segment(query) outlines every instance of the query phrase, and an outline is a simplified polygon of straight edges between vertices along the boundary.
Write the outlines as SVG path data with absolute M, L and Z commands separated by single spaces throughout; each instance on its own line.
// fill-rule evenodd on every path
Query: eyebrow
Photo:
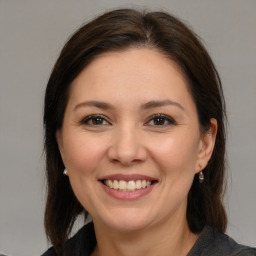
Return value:
M 182 110 L 184 110 L 183 106 L 177 102 L 169 100 L 155 101 L 150 101 L 141 105 L 140 108 L 141 110 L 145 110 L 154 108 L 159 107 L 166 106 L 170 105 L 175 106 L 181 109 Z M 74 111 L 82 107 L 91 106 L 106 110 L 110 109 L 114 109 L 114 106 L 108 103 L 99 101 L 87 101 L 78 104 L 75 106 Z
M 98 108 L 107 110 L 108 109 L 113 109 L 114 107 L 110 104 L 105 102 L 97 101 L 88 101 L 80 103 L 75 106 L 74 111 L 78 109 L 79 108 L 89 106 L 97 107 Z
M 184 111 L 184 109 L 182 105 L 177 102 L 173 101 L 168 99 L 169 100 L 155 101 L 150 101 L 142 105 L 141 108 L 142 110 L 154 108 L 159 107 L 166 106 L 170 105 L 175 106 L 179 108 Z

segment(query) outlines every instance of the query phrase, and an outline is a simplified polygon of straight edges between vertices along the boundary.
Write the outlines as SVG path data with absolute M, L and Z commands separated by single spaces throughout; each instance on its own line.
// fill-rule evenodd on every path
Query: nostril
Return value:
M 145 148 L 138 138 L 137 139 L 133 138 L 130 138 L 129 132 L 126 134 L 121 138 L 120 139 L 118 135 L 114 138 L 112 143 L 108 150 L 107 155 L 110 161 L 114 163 L 119 163 L 123 165 L 129 165 L 141 162 L 146 160 L 147 156 L 147 153 Z

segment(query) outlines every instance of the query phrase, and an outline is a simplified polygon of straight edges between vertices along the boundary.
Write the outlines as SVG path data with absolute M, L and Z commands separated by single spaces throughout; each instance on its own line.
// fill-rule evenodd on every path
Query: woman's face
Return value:
M 212 151 L 216 130 L 216 125 L 212 124 L 213 129 L 203 137 L 200 132 L 197 113 L 195 105 L 187 87 L 187 83 L 176 64 L 156 50 L 132 48 L 124 51 L 106 53 L 98 57 L 82 71 L 72 84 L 62 129 L 57 132 L 57 138 L 63 161 L 67 169 L 71 185 L 76 196 L 85 209 L 90 213 L 96 225 L 122 231 L 142 229 L 163 223 L 184 221 L 186 217 L 187 196 L 195 174 L 205 167 Z

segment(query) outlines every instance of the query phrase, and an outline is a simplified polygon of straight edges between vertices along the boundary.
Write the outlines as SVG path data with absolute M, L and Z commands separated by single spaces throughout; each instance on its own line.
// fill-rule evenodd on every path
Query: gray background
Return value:
M 83 23 L 106 10 L 119 7 L 146 7 L 150 9 L 165 10 L 177 15 L 191 25 L 204 41 L 217 66 L 223 82 L 227 103 L 229 120 L 228 143 L 229 173 L 229 184 L 226 198 L 226 202 L 229 219 L 228 233 L 240 243 L 256 246 L 256 169 L 255 165 L 256 151 L 256 70 L 256 0 L 172 0 L 146 1 L 140 0 L 124 1 L 106 0 L 99 1 L 81 0 L 77 1 L 31 0 L 0 0 L 0 161 L 1 165 L 0 176 L 0 251 L 10 255 L 21 256 L 38 255 L 48 247 L 43 230 L 44 192 L 45 183 L 43 169 L 42 138 L 42 115 L 43 95 L 49 74 L 62 46 L 70 34 Z

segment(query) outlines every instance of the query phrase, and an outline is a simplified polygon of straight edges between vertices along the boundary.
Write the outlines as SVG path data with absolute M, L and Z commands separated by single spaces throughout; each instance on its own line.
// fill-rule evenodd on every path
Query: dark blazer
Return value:
M 256 249 L 254 248 L 238 244 L 235 241 L 225 234 L 221 234 L 216 230 L 208 226 L 205 226 L 195 244 L 187 256 L 256 256 Z M 90 223 L 81 228 L 75 236 L 68 240 L 66 247 L 65 254 L 60 256 L 90 256 L 94 249 L 96 245 L 96 241 L 93 224 L 94 223 Z M 40 256 L 56 256 L 55 249 L 51 248 Z M 161 256 L 160 254 L 156 256 Z

